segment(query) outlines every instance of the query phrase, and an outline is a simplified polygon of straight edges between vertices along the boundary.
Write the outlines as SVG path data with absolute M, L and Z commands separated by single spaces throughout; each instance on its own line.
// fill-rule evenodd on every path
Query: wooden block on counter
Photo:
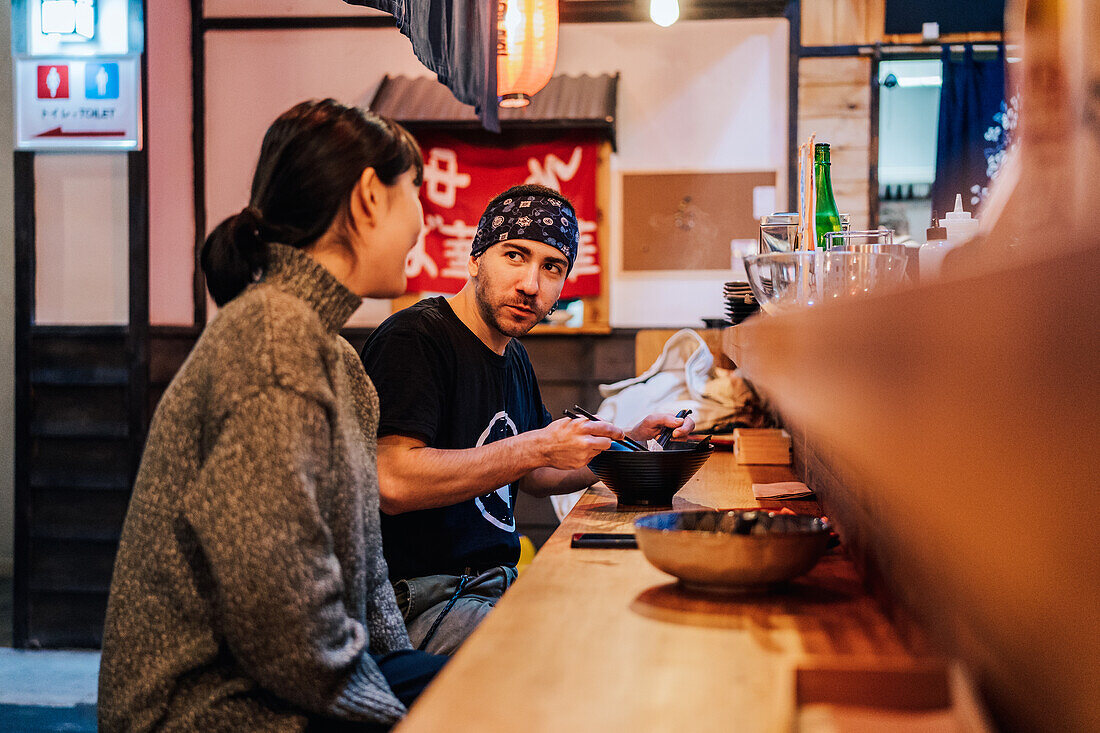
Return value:
M 721 340 L 721 348 L 722 352 L 730 361 L 735 367 L 739 364 L 741 357 L 741 336 L 740 324 L 722 329 Z
M 803 660 L 796 669 L 795 691 L 798 705 L 818 703 L 878 708 L 917 709 L 945 708 L 951 706 L 951 694 L 947 664 L 937 660 L 915 660 L 902 664 L 885 664 L 878 660 L 854 660 Z
M 797 716 L 794 730 L 802 732 L 859 733 L 883 731 L 925 733 L 991 733 L 994 729 L 971 680 L 959 663 L 949 666 L 944 660 L 916 658 L 903 662 L 853 658 L 817 659 L 810 657 L 801 661 L 796 668 L 794 681 Z
M 791 463 L 791 436 L 786 430 L 778 429 L 751 429 L 739 428 L 734 430 L 734 454 L 738 464 L 754 464 L 787 465 Z

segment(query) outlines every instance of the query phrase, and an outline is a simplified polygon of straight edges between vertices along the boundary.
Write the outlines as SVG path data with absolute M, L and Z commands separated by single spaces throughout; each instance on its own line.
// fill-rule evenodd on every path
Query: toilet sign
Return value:
M 117 63 L 90 63 L 85 66 L 85 98 L 90 99 L 119 99 L 119 67 Z
M 68 99 L 68 65 L 56 64 L 54 65 L 38 65 L 38 99 Z
M 24 150 L 85 150 L 89 149 L 134 150 L 141 148 L 140 99 L 140 68 L 138 56 L 111 58 L 16 58 L 16 148 Z

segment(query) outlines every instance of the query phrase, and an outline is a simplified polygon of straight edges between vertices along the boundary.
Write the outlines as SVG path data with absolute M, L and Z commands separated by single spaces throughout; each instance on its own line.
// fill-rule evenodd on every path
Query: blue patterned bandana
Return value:
M 566 256 L 570 271 L 577 256 L 579 244 L 579 227 L 575 213 L 564 199 L 541 195 L 521 195 L 506 198 L 487 208 L 480 220 L 472 245 L 471 256 L 478 256 L 492 245 L 508 240 L 524 239 L 546 244 L 556 248 Z

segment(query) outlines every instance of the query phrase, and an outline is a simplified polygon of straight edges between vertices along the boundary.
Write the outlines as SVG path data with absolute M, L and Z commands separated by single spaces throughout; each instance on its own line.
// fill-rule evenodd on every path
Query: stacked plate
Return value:
M 751 290 L 748 282 L 738 281 L 725 282 L 723 294 L 726 301 L 726 313 L 733 324 L 738 324 L 759 310 L 759 306 Z

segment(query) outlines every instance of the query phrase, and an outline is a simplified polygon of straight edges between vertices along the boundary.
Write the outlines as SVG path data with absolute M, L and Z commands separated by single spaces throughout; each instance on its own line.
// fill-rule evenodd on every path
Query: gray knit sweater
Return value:
M 377 396 L 356 353 L 337 333 L 361 301 L 308 255 L 282 245 L 271 245 L 271 263 L 264 278 L 225 306 L 208 326 L 157 407 L 127 515 L 115 567 L 105 627 L 99 689 L 101 731 L 185 730 L 190 731 L 300 731 L 323 717 L 392 723 L 405 713 L 369 654 L 410 648 L 382 555 L 376 465 Z

